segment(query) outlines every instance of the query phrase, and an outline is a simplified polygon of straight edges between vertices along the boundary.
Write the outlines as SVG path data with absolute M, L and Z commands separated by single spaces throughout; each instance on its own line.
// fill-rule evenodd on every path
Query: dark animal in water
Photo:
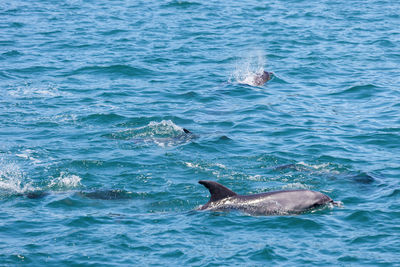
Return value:
M 239 83 L 254 86 L 261 86 L 268 81 L 271 80 L 274 75 L 272 72 L 263 71 L 260 73 L 250 73 L 243 79 L 245 80 L 240 80 Z
M 132 198 L 132 193 L 124 190 L 117 190 L 113 189 L 115 190 L 104 190 L 86 191 L 82 191 L 74 192 L 73 195 L 77 195 L 78 196 L 92 199 L 109 200 L 129 199 Z M 30 191 L 20 195 L 22 195 L 30 199 L 41 199 L 45 197 L 50 195 L 50 192 L 43 191 L 37 190 L 39 191 Z
M 255 86 L 260 86 L 267 82 L 268 81 L 272 79 L 272 75 L 273 75 L 271 72 L 263 71 L 261 75 L 256 75 L 254 78 L 254 82 L 253 82 Z

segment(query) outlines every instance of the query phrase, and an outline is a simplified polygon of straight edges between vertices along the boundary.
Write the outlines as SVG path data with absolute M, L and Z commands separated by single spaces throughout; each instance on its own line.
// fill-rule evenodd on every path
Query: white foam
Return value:
M 35 152 L 33 150 L 27 149 L 18 154 L 16 154 L 16 156 L 21 158 L 29 160 L 37 164 L 42 162 L 31 155 Z
M 50 84 L 46 86 L 40 87 L 34 87 L 27 83 L 23 86 L 21 86 L 11 89 L 8 90 L 9 95 L 16 97 L 54 97 L 63 95 L 61 93 L 55 85 Z
M 81 185 L 81 177 L 72 174 L 68 174 L 64 172 L 61 172 L 59 177 L 55 178 L 49 182 L 49 187 L 68 188 L 75 188 Z
M 125 134 L 125 132 L 130 134 L 134 136 L 131 137 L 174 137 L 177 133 L 181 134 L 183 132 L 183 128 L 175 124 L 170 120 L 162 120 L 161 122 L 153 121 L 151 121 L 148 125 L 141 127 L 136 128 L 123 131 Z M 155 141 L 161 141 L 159 140 L 152 140 Z
M 77 120 L 78 120 L 78 116 L 75 114 L 59 114 L 61 115 L 56 115 L 52 117 L 53 120 L 60 123 L 69 123 L 76 124 Z
M 248 178 L 250 180 L 256 181 L 260 181 L 261 180 L 263 176 L 261 175 L 257 175 L 259 174 L 255 175 L 249 175 Z
M 315 169 L 319 170 L 317 169 L 320 169 L 325 168 L 329 166 L 329 163 L 323 163 L 318 165 L 308 164 L 304 162 L 299 162 L 296 164 L 300 165 L 304 165 L 303 166 Z
M 0 190 L 12 192 L 10 193 L 23 193 L 29 191 L 35 190 L 36 189 L 32 186 L 31 182 L 26 182 L 23 173 L 16 164 L 10 163 L 6 164 L 1 164 L 0 167 Z
M 199 164 L 195 164 L 190 162 L 185 162 L 185 165 L 190 168 L 200 168 L 200 165 Z
M 310 189 L 310 186 L 305 185 L 301 183 L 297 183 L 299 182 L 295 183 L 290 183 L 288 184 L 283 186 L 282 189 L 306 189 Z
M 184 131 L 182 130 L 184 129 L 175 124 L 170 120 L 163 120 L 160 122 L 151 121 L 148 125 L 150 127 L 156 130 L 156 131 L 160 131 L 162 133 L 170 133 L 173 131 L 180 132 Z
M 21 158 L 28 159 L 29 159 L 29 156 L 25 154 L 17 154 L 15 155 Z
M 150 140 L 152 141 L 152 142 L 159 146 L 164 148 L 164 147 L 168 146 L 172 146 L 172 144 L 167 141 L 155 138 L 154 138 Z
M 220 168 L 224 169 L 228 168 L 226 166 L 220 163 L 215 163 L 214 165 Z
M 339 174 L 339 171 L 334 170 L 334 168 L 330 163 L 314 164 L 308 164 L 304 162 L 298 162 L 297 165 L 300 165 L 308 168 L 313 169 L 321 173 L 328 173 L 335 174 Z

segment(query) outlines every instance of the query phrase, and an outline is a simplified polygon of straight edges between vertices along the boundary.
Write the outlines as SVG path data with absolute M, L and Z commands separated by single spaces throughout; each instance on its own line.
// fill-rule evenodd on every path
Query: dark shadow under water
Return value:
M 125 190 L 109 189 L 110 190 L 105 190 L 83 191 L 72 192 L 74 193 L 72 194 L 81 197 L 92 199 L 107 200 L 117 200 L 130 199 L 133 197 L 133 193 L 129 192 Z M 29 198 L 30 199 L 41 199 L 46 197 L 56 192 L 51 192 L 39 190 L 37 191 L 32 191 L 17 195 L 22 196 Z

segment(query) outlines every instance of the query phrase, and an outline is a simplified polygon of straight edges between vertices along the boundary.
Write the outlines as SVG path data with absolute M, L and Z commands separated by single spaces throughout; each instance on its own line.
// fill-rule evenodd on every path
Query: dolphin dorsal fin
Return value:
M 225 198 L 237 195 L 237 194 L 226 187 L 216 182 L 210 181 L 200 180 L 199 183 L 200 184 L 204 185 L 210 192 L 211 196 L 210 201 L 211 202 L 217 201 Z

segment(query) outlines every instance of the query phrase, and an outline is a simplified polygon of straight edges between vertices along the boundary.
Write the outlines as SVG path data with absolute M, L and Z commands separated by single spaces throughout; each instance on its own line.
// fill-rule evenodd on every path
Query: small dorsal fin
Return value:
M 210 201 L 211 202 L 217 201 L 225 198 L 237 195 L 237 194 L 226 187 L 216 182 L 210 181 L 200 180 L 199 183 L 200 184 L 204 185 L 210 192 L 211 196 Z

